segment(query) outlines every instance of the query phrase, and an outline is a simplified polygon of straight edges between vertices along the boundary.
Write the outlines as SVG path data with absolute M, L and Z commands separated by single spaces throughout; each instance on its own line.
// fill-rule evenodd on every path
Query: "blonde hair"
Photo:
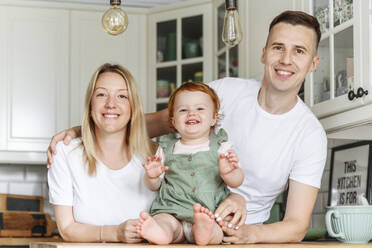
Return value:
M 85 101 L 85 105 L 82 123 L 82 143 L 85 163 L 88 163 L 88 174 L 91 176 L 96 174 L 96 163 L 98 159 L 96 154 L 97 146 L 97 142 L 95 134 L 95 124 L 91 116 L 91 103 L 97 80 L 102 73 L 109 72 L 117 73 L 122 76 L 127 84 L 129 97 L 129 101 L 131 109 L 131 115 L 127 126 L 125 142 L 128 146 L 130 155 L 137 155 L 140 159 L 144 159 L 148 156 L 150 156 L 155 152 L 150 142 L 145 125 L 145 121 L 142 104 L 137 86 L 133 77 L 129 71 L 120 65 L 106 63 L 99 67 L 92 76 L 86 92 Z

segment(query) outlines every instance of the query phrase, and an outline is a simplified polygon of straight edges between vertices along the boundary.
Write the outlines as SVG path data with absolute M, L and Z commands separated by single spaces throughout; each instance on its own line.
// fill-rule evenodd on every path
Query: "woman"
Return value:
M 143 111 L 137 87 L 131 74 L 124 68 L 118 65 L 104 64 L 94 73 L 87 89 L 82 127 L 82 138 L 74 139 L 68 146 L 59 141 L 57 148 L 57 153 L 54 157 L 54 162 L 48 173 L 48 177 L 50 201 L 53 205 L 59 231 L 64 240 L 78 242 L 121 242 L 134 243 L 142 240 L 136 232 L 137 218 L 139 209 L 148 209 L 155 195 L 142 184 L 143 170 L 141 164 L 142 159 L 153 154 L 155 148 L 151 145 L 146 131 Z

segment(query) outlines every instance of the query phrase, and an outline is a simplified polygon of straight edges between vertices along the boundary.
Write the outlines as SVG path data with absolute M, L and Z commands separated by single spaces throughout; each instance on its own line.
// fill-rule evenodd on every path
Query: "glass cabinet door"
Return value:
M 197 15 L 160 22 L 156 24 L 157 29 L 156 36 L 157 43 L 156 66 L 156 111 L 157 111 L 167 108 L 167 103 L 169 98 L 172 93 L 181 83 L 189 81 L 203 81 L 203 65 L 202 61 L 203 55 L 203 15 Z M 181 48 L 177 50 L 178 38 L 180 38 L 181 44 Z M 177 28 L 180 22 L 180 27 L 179 34 Z
M 205 30 L 211 24 L 212 4 L 205 4 L 199 5 L 191 4 L 186 7 L 179 8 L 177 5 L 171 6 L 166 10 L 159 12 L 150 15 L 149 20 L 151 24 L 149 39 L 150 45 L 150 60 L 149 64 L 151 88 L 149 107 L 149 111 L 158 111 L 167 107 L 168 100 L 173 91 L 184 82 L 191 81 L 196 81 L 203 82 L 206 80 L 210 81 L 212 78 L 212 46 L 203 47 L 203 44 L 212 44 L 212 34 L 211 30 Z
M 176 49 L 177 41 L 177 37 L 176 32 L 177 24 L 176 20 L 171 20 L 169 21 L 168 21 L 157 23 L 157 52 L 156 56 L 157 62 L 174 61 L 176 60 L 177 51 Z
M 171 20 L 169 21 L 160 22 L 156 24 L 157 29 L 156 46 L 157 50 L 156 55 L 156 61 L 159 66 L 156 70 L 156 97 L 157 101 L 156 108 L 156 112 L 167 107 L 167 100 L 171 93 L 176 88 L 177 76 L 177 66 L 170 66 L 164 67 L 165 62 L 169 62 L 176 61 L 177 57 L 177 20 Z
M 340 97 L 345 95 L 354 88 L 354 46 L 353 42 L 354 36 L 353 7 L 353 0 L 313 0 L 313 13 L 320 23 L 320 28 L 322 33 L 322 37 L 318 49 L 318 53 L 320 60 L 318 68 L 312 75 L 312 101 L 311 105 L 313 105 Z
M 182 83 L 192 81 L 203 82 L 203 62 L 199 59 L 203 57 L 203 15 L 198 15 L 196 16 L 182 18 L 182 54 L 181 69 L 182 73 L 181 77 Z
M 203 56 L 202 44 L 203 42 L 203 18 L 202 14 L 197 16 L 182 18 L 182 59 L 194 58 Z
M 175 90 L 176 86 L 177 78 L 177 70 L 176 66 L 170 66 L 172 67 L 167 67 L 157 68 L 157 72 L 156 91 L 156 96 L 158 103 L 156 107 L 156 111 L 158 111 L 162 109 L 167 107 L 167 100 L 171 93 Z
M 215 78 L 219 79 L 225 77 L 238 77 L 239 75 L 238 63 L 239 59 L 238 52 L 239 52 L 238 45 L 232 48 L 227 47 L 222 40 L 222 33 L 224 21 L 225 11 L 225 1 L 217 0 L 218 1 L 216 13 L 216 21 L 217 25 L 216 26 L 217 30 L 216 31 L 217 37 L 214 38 L 217 40 L 217 48 L 215 54 L 216 61 Z

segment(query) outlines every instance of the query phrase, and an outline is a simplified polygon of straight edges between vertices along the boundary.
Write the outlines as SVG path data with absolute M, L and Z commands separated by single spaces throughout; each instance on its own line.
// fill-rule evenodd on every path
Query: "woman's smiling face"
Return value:
M 91 102 L 91 116 L 95 124 L 96 130 L 101 132 L 108 133 L 125 132 L 128 123 L 131 117 L 131 108 L 129 100 L 129 94 L 127 85 L 124 79 L 120 74 L 113 72 L 105 72 L 100 74 L 97 80 Z

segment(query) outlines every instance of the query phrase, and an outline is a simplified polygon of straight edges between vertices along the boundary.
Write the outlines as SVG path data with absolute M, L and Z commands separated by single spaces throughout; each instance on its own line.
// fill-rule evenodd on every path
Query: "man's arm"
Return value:
M 53 136 L 51 141 L 46 152 L 47 152 L 47 168 L 51 168 L 50 167 L 53 162 L 53 157 L 56 153 L 56 146 L 59 141 L 63 141 L 65 145 L 68 145 L 71 141 L 73 139 L 79 137 L 81 137 L 81 126 L 76 126 L 69 129 L 61 131 L 54 136 Z
M 241 243 L 276 243 L 299 242 L 303 239 L 307 231 L 318 192 L 317 188 L 292 180 L 290 179 L 288 196 L 285 215 L 283 221 L 270 224 L 256 225 L 244 225 L 238 230 L 229 229 L 224 227 L 223 229 L 230 237 L 224 237 L 224 242 Z
M 160 111 L 152 113 L 145 114 L 146 124 L 147 128 L 150 138 L 157 137 L 162 135 L 167 134 L 173 131 L 170 126 L 168 119 L 168 108 Z M 53 136 L 51 141 L 47 150 L 47 168 L 49 168 L 53 162 L 53 157 L 56 153 L 56 145 L 58 142 L 63 140 L 64 144 L 68 145 L 73 138 L 81 137 L 81 126 L 76 126 L 69 129 L 64 130 L 60 132 Z
M 162 110 L 157 112 L 145 114 L 146 124 L 148 132 L 150 138 L 156 137 L 170 133 L 173 131 L 170 126 L 169 120 L 168 109 L 164 109 Z

